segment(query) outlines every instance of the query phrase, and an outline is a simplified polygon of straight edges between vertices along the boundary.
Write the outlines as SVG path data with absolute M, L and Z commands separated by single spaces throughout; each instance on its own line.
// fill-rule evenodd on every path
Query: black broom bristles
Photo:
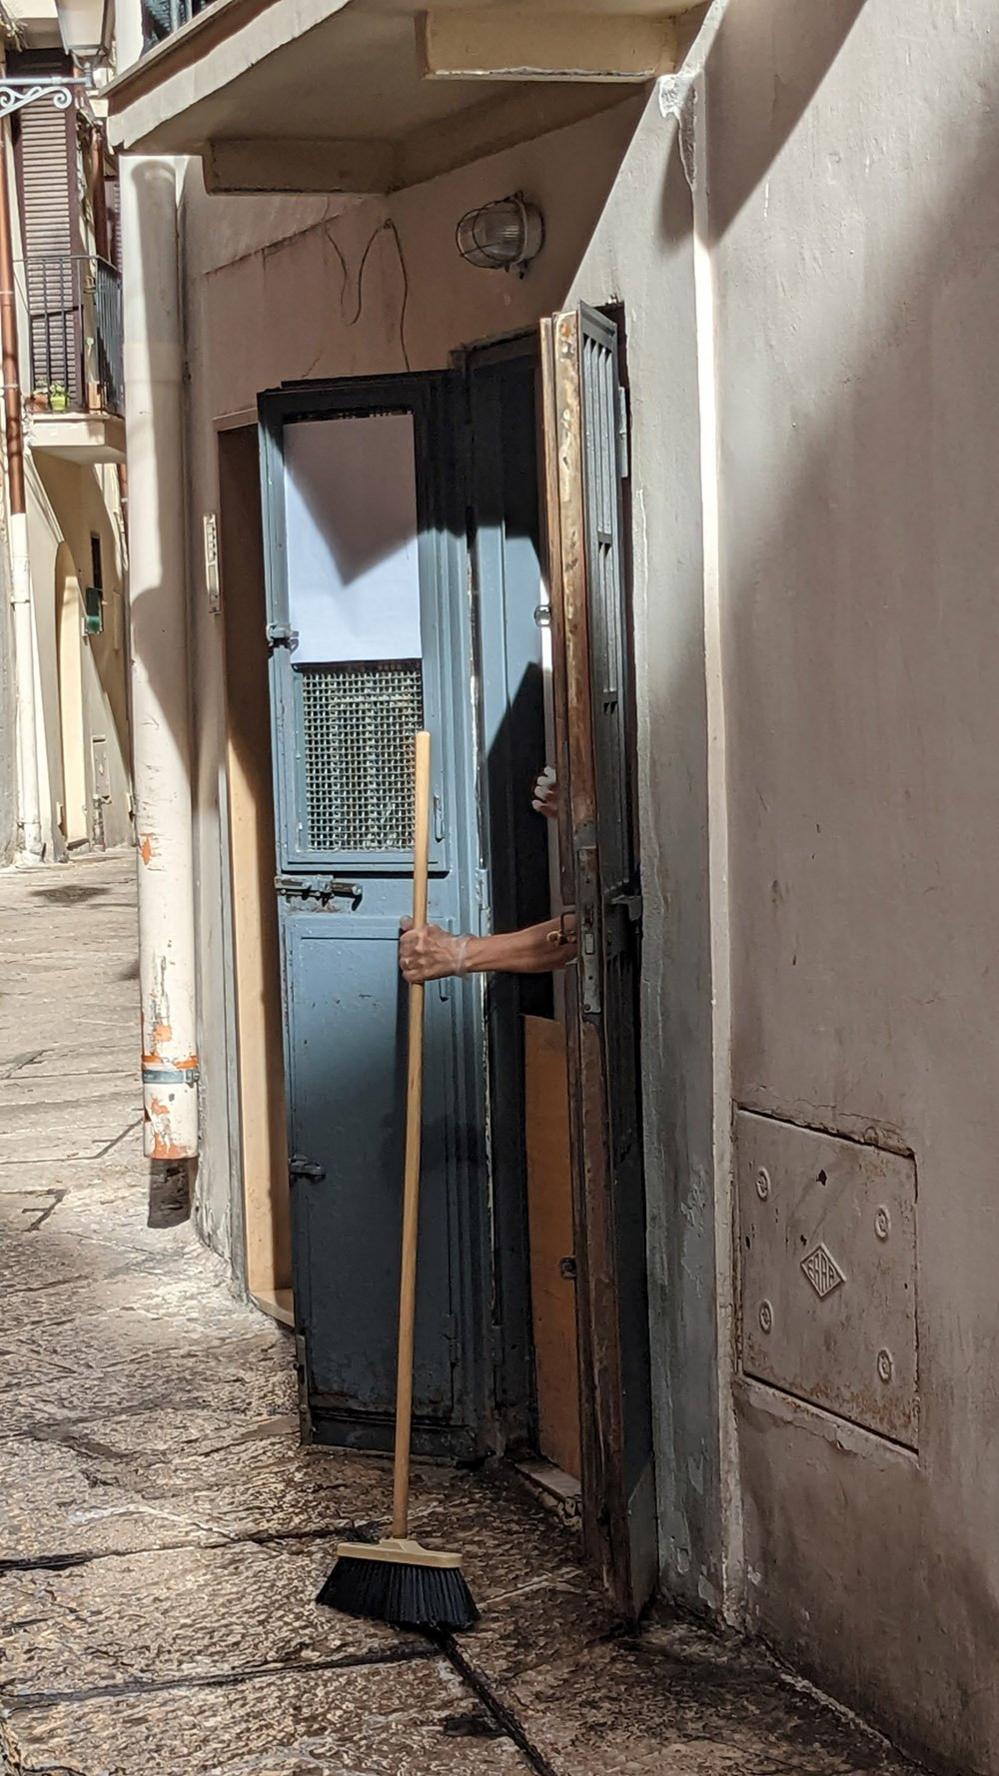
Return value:
M 471 1628 L 479 1614 L 459 1567 L 405 1562 L 396 1557 L 382 1560 L 368 1556 L 356 1558 L 340 1554 L 316 1599 L 317 1603 L 351 1616 L 384 1622 L 397 1627 L 430 1631 L 453 1632 Z

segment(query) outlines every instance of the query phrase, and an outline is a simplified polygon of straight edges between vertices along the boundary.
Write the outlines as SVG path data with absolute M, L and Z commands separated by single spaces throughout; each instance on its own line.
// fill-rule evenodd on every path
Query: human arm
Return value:
M 498 972 L 524 974 L 555 972 L 565 967 L 576 955 L 575 921 L 571 914 L 513 932 L 492 934 L 484 937 L 456 936 L 435 925 L 414 928 L 406 920 L 399 942 L 399 967 L 407 982 L 415 983 L 465 974 Z

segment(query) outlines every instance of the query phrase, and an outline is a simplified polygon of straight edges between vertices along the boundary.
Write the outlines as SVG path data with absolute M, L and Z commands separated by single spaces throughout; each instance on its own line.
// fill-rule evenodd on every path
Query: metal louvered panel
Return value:
M 422 723 L 422 669 L 419 660 L 302 669 L 305 788 L 308 847 L 325 852 L 409 850 L 413 843 L 413 741 Z
M 54 255 L 70 255 L 74 249 L 71 219 L 71 168 L 75 160 L 76 107 L 61 111 L 48 99 L 38 99 L 17 114 L 17 162 L 21 193 L 22 248 L 25 258 Z M 50 78 L 64 70 L 63 58 L 17 57 L 15 73 Z
M 46 365 L 47 383 L 65 387 L 70 405 L 80 405 L 83 394 L 80 333 L 71 260 L 74 244 L 72 216 L 75 202 L 76 107 L 61 111 L 50 100 L 39 99 L 17 113 L 16 158 L 20 192 L 21 236 L 33 363 Z M 38 54 L 16 57 L 16 74 L 50 78 L 66 71 L 65 58 Z

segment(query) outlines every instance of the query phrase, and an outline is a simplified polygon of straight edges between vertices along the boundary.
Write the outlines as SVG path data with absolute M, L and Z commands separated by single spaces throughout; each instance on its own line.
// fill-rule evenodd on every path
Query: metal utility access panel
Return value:
M 744 1111 L 735 1118 L 742 1285 L 742 1360 L 745 1373 L 910 1448 L 918 1445 L 916 1174 L 913 1158 Z

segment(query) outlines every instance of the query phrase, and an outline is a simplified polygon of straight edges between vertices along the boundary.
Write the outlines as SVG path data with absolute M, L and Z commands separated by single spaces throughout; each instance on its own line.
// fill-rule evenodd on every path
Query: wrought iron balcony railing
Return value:
M 143 31 L 143 45 L 147 50 L 168 37 L 209 5 L 212 0 L 142 0 L 141 8 Z
M 95 255 L 48 255 L 30 257 L 22 263 L 30 334 L 30 386 L 25 392 L 34 411 L 123 414 L 124 408 L 121 278 L 116 268 Z

